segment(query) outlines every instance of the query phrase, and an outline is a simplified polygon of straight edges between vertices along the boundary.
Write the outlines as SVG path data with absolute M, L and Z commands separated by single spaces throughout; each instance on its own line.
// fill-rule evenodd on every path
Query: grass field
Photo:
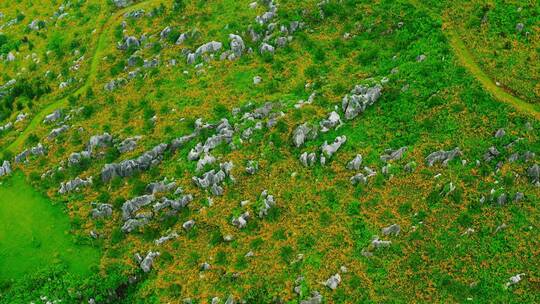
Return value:
M 99 249 L 75 244 L 74 239 L 70 232 L 70 225 L 69 220 L 60 205 L 54 205 L 51 201 L 35 190 L 25 181 L 25 177 L 21 172 L 17 172 L 13 177 L 3 180 L 0 188 L 0 237 L 0 280 L 18 279 L 26 275 L 56 263 L 65 264 L 72 273 L 82 275 L 89 274 L 92 267 L 96 267 L 99 262 Z

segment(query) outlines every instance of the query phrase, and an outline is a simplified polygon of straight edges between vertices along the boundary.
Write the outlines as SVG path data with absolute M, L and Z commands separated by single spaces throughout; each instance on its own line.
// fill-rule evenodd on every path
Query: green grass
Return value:
M 0 243 L 0 279 L 18 279 L 47 265 L 58 263 L 66 264 L 69 270 L 78 274 L 88 274 L 91 267 L 97 265 L 99 260 L 99 253 L 97 249 L 89 246 L 75 244 L 73 237 L 69 235 L 70 225 L 68 217 L 62 210 L 60 206 L 56 206 L 26 183 L 23 173 L 17 172 L 11 177 L 2 181 L 0 189 Z

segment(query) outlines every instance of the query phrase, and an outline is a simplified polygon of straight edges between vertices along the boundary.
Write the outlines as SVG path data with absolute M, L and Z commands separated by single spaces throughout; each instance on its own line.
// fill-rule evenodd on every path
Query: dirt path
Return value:
M 518 111 L 522 113 L 533 117 L 538 120 L 540 120 L 540 106 L 528 102 L 510 94 L 500 87 L 483 71 L 474 58 L 472 54 L 466 46 L 457 31 L 450 22 L 446 22 L 443 17 L 436 14 L 418 0 L 410 0 L 410 3 L 418 9 L 421 9 L 427 12 L 430 17 L 436 19 L 443 19 L 443 32 L 447 38 L 452 49 L 460 64 L 467 69 L 472 76 L 479 81 L 483 88 L 488 92 L 498 101 L 503 102 L 513 107 Z
M 4 152 L 10 151 L 10 152 L 14 153 L 24 145 L 24 143 L 32 131 L 34 131 L 47 115 L 59 108 L 66 107 L 68 104 L 68 97 L 73 96 L 82 95 L 94 82 L 96 78 L 98 69 L 102 56 L 103 51 L 110 45 L 109 40 L 111 28 L 114 22 L 123 16 L 127 12 L 136 9 L 140 9 L 158 2 L 159 4 L 160 0 L 147 0 L 133 5 L 115 12 L 104 21 L 99 28 L 97 35 L 99 36 L 91 61 L 90 69 L 87 77 L 83 85 L 73 92 L 64 97 L 57 100 L 47 105 L 37 113 L 26 127 L 14 141 L 1 151 Z

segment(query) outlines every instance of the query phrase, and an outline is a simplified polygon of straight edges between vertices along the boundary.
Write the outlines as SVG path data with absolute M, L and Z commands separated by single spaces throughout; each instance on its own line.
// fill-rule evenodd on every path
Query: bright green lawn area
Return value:
M 11 177 L 2 181 L 0 188 L 0 279 L 17 279 L 31 272 L 55 263 L 65 263 L 69 270 L 78 274 L 87 274 L 93 265 L 97 265 L 100 257 L 96 248 L 76 244 L 73 238 L 69 233 L 70 226 L 69 219 L 60 206 L 56 206 L 26 183 L 23 173 L 18 172 Z

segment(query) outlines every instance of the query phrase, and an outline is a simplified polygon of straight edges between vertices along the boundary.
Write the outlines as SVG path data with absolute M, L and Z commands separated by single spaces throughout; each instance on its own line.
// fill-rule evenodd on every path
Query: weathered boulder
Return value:
M 361 163 L 362 165 L 363 160 L 362 156 L 359 154 L 357 154 L 352 160 L 347 163 L 346 167 L 348 170 L 352 170 L 356 171 L 360 169 Z
M 163 41 L 163 39 L 167 39 L 172 31 L 172 28 L 169 26 L 165 27 L 160 33 L 160 37 Z
M 196 171 L 199 172 L 205 168 L 205 166 L 210 165 L 216 162 L 216 158 L 210 154 L 208 153 L 204 153 L 204 156 L 199 158 L 199 159 L 197 162 Z
M 334 128 L 342 124 L 341 118 L 340 117 L 338 113 L 334 111 L 332 111 L 327 119 L 325 119 L 320 122 L 321 132 L 325 133 Z
M 432 153 L 426 157 L 426 162 L 429 166 L 433 166 L 436 162 L 441 162 L 443 166 L 445 166 L 456 157 L 462 155 L 462 153 L 458 147 L 454 148 L 454 149 L 446 151 L 442 150 L 438 151 Z
M 172 191 L 176 186 L 176 182 L 172 181 L 170 182 L 166 179 L 162 180 L 164 181 L 157 182 L 153 182 L 147 185 L 145 189 L 147 193 L 152 194 L 168 192 Z
M 195 221 L 193 220 L 189 220 L 185 222 L 182 225 L 183 229 L 188 230 L 189 230 L 194 227 L 195 223 Z
M 502 129 L 498 129 L 494 135 L 495 138 L 500 138 L 504 137 L 506 133 L 504 129 L 500 128 Z
M 230 46 L 231 50 L 234 55 L 234 58 L 240 58 L 245 49 L 245 45 L 243 40 L 239 35 L 231 34 L 229 36 L 230 42 Z
M 259 168 L 258 166 L 258 162 L 257 162 L 253 160 L 249 160 L 247 165 L 245 169 L 246 173 L 253 175 L 257 172 Z
M 408 147 L 404 146 L 396 150 L 390 149 L 386 149 L 384 154 L 380 156 L 381 161 L 386 162 L 384 163 L 388 162 L 401 159 L 406 151 L 407 151 Z
M 352 184 L 354 185 L 359 184 L 366 184 L 367 182 L 367 178 L 364 174 L 360 173 L 357 173 L 357 174 L 350 178 L 351 185 Z
M 134 2 L 131 0 L 112 0 L 112 2 L 115 6 L 119 8 L 123 8 L 128 6 L 132 4 Z
M 326 280 L 325 285 L 327 287 L 333 290 L 337 289 L 338 286 L 341 282 L 341 277 L 339 273 L 335 273 L 337 274 L 331 276 L 330 278 Z
M 157 252 L 150 251 L 142 261 L 140 264 L 140 266 L 143 271 L 143 272 L 148 273 L 151 269 L 154 262 L 154 259 L 160 255 L 160 254 L 161 253 Z
M 157 164 L 162 160 L 163 154 L 167 150 L 168 144 L 163 143 L 154 147 L 154 148 L 135 159 L 125 160 L 119 163 L 107 164 L 104 166 L 101 172 L 101 177 L 104 182 L 109 182 L 114 176 L 125 177 L 131 176 L 135 173 L 148 170 L 151 167 Z
M 91 214 L 92 218 L 96 219 L 101 218 L 110 217 L 112 214 L 112 206 L 113 205 L 100 203 L 96 205 L 96 208 L 92 209 Z
M 168 241 L 178 238 L 180 236 L 175 232 L 173 232 L 165 236 L 160 237 L 159 239 L 155 240 L 155 244 L 159 246 Z
M 155 199 L 156 198 L 152 195 L 145 195 L 137 197 L 136 197 L 130 200 L 127 200 L 122 206 L 122 216 L 124 220 L 127 220 L 133 217 L 134 213 L 138 211 L 139 209 L 152 203 Z
M 62 117 L 62 111 L 59 109 L 58 109 L 53 112 L 53 113 L 46 115 L 43 121 L 43 123 L 49 123 L 54 122 L 58 120 Z
M 70 166 L 78 165 L 82 160 L 91 158 L 91 156 L 90 152 L 86 151 L 81 151 L 83 152 L 77 152 L 71 153 L 68 159 L 68 166 L 72 167 Z
M 345 118 L 348 120 L 354 119 L 358 115 L 364 112 L 367 107 L 373 104 L 380 98 L 382 89 L 381 85 L 376 85 L 372 87 L 369 87 L 361 85 L 357 85 L 351 92 L 351 94 L 344 97 L 342 101 L 342 109 L 345 114 Z
M 147 218 L 140 218 L 136 219 L 129 219 L 126 221 L 125 222 L 121 229 L 124 233 L 129 233 L 149 223 L 149 219 Z
M 275 48 L 271 45 L 267 43 L 262 43 L 259 49 L 260 53 L 264 55 L 265 54 L 274 54 Z
M 127 138 L 118 144 L 117 148 L 118 150 L 121 154 L 125 153 L 130 152 L 136 149 L 137 145 L 137 142 L 143 137 L 139 136 L 135 136 L 133 137 Z
M 274 207 L 275 205 L 274 195 L 269 195 L 267 190 L 265 190 L 261 193 L 261 197 L 263 200 L 262 204 L 259 210 L 259 217 L 263 218 L 263 217 L 267 216 L 270 209 Z
M 307 140 L 316 138 L 317 134 L 317 128 L 313 126 L 311 126 L 306 123 L 303 124 L 298 126 L 293 132 L 292 136 L 293 144 L 297 147 L 299 147 L 303 145 Z
M 63 194 L 68 193 L 72 191 L 80 189 L 82 187 L 86 187 L 92 184 L 92 177 L 89 177 L 85 180 L 78 177 L 74 179 L 67 182 L 62 182 L 59 190 L 58 191 L 59 194 Z
M 234 216 L 231 222 L 232 224 L 232 225 L 240 229 L 244 228 L 247 224 L 247 222 L 250 218 L 250 214 L 247 210 L 246 212 L 235 218 Z
M 305 152 L 301 154 L 300 159 L 301 164 L 306 167 L 310 167 L 315 165 L 317 158 L 316 154 L 314 152 L 307 154 L 309 153 Z
M 389 226 L 382 229 L 382 234 L 385 236 L 392 235 L 396 236 L 400 233 L 401 229 L 401 227 L 397 224 L 393 224 Z
M 11 174 L 12 170 L 11 169 L 11 165 L 9 161 L 5 160 L 4 160 L 2 164 L 2 166 L 0 166 L 0 177 L 3 176 Z
M 334 153 L 345 143 L 347 139 L 345 135 L 344 135 L 336 137 L 336 138 L 332 144 L 328 144 L 326 140 L 321 147 L 321 151 L 323 155 L 329 158 L 331 158 Z
M 527 170 L 527 174 L 531 182 L 532 183 L 537 186 L 540 187 L 540 166 L 537 164 L 535 164 Z
M 500 155 L 500 153 L 495 146 L 491 146 L 486 152 L 483 157 L 485 161 L 489 162 L 490 161 L 494 159 L 498 156 Z
M 196 57 L 198 57 L 204 54 L 210 53 L 214 53 L 222 49 L 222 43 L 220 42 L 212 41 L 207 43 L 206 43 L 197 48 L 196 52 L 195 50 Z
M 299 303 L 302 304 L 322 304 L 323 302 L 323 298 L 321 294 L 320 296 L 320 293 L 315 291 L 315 292 L 312 293 L 310 298 L 305 300 L 303 300 Z

